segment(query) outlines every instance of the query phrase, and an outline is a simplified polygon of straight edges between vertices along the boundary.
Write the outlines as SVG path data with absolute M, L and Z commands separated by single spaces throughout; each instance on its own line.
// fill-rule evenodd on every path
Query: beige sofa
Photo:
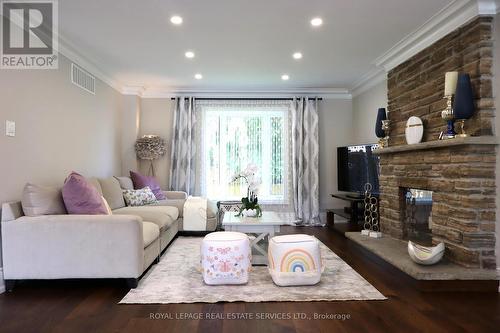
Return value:
M 13 288 L 15 280 L 38 279 L 101 278 L 126 278 L 130 287 L 137 287 L 138 279 L 155 260 L 159 260 L 160 254 L 182 228 L 182 209 L 187 196 L 185 192 L 165 191 L 167 198 L 154 205 L 135 207 L 126 207 L 121 190 L 133 188 L 130 177 L 111 177 L 102 179 L 93 178 L 89 179 L 107 201 L 114 215 L 58 215 L 24 216 L 20 202 L 2 204 L 2 247 L 4 279 L 8 290 Z M 216 227 L 215 211 L 212 206 L 207 211 L 207 229 L 212 230 Z

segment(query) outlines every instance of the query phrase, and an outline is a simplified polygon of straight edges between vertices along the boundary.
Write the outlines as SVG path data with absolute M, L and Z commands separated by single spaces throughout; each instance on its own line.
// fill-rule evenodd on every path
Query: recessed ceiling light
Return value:
M 310 21 L 311 25 L 315 27 L 320 26 L 323 24 L 323 20 L 321 18 L 317 17 L 314 18 Z
M 281 79 L 285 81 L 288 80 L 289 80 L 289 75 L 285 74 L 284 73 L 281 77 Z
M 194 75 L 195 79 L 200 80 L 203 78 L 202 74 L 201 74 L 198 73 Z
M 194 52 L 190 51 L 186 51 L 188 52 L 185 52 L 185 57 L 190 59 L 195 57 L 195 56 Z
M 299 60 L 297 59 L 302 59 L 303 56 L 302 53 L 298 52 L 294 52 L 296 53 L 293 53 L 293 58 Z
M 171 23 L 175 25 L 179 25 L 183 23 L 183 21 L 182 17 L 175 15 L 170 18 Z

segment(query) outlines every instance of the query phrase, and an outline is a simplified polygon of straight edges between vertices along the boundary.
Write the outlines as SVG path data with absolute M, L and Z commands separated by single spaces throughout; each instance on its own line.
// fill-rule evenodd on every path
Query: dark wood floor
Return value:
M 349 241 L 342 236 L 325 228 L 288 228 L 284 232 L 296 232 L 314 234 L 380 291 L 390 299 L 383 301 L 294 302 L 262 303 L 232 303 L 164 305 L 117 305 L 118 301 L 129 291 L 121 281 L 79 281 L 23 282 L 13 292 L 0 295 L 0 332 L 143 332 L 239 332 L 369 332 L 500 332 L 500 297 L 498 293 L 456 293 L 444 292 L 424 293 L 415 290 L 408 277 Z M 214 320 L 150 319 L 151 314 L 178 317 L 184 314 L 192 315 L 212 313 Z M 268 320 L 253 319 L 217 320 L 221 316 L 236 316 L 244 314 L 262 317 L 264 313 L 275 317 Z M 314 314 L 344 315 L 344 319 L 314 319 Z M 313 319 L 280 319 L 279 316 L 300 316 L 302 314 Z

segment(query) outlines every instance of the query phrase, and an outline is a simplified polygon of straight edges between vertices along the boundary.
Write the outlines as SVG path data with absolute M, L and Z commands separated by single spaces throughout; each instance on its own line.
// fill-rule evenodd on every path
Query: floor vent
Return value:
M 71 66 L 71 79 L 72 83 L 84 90 L 95 95 L 95 77 L 76 64 L 72 63 Z

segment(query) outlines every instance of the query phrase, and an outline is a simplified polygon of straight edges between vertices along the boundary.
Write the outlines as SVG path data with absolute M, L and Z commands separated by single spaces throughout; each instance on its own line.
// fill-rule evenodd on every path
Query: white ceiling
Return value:
M 168 89 L 205 89 L 244 90 L 322 88 L 349 88 L 373 67 L 373 61 L 451 2 L 451 0 L 190 0 L 116 0 L 112 1 L 94 0 L 59 0 L 59 25 L 62 36 L 121 85 L 139 86 Z M 182 16 L 185 22 L 180 26 L 173 26 L 168 19 L 175 14 Z M 324 24 L 318 28 L 310 27 L 309 20 L 316 16 L 323 18 Z M 291 57 L 294 51 L 301 51 L 304 56 L 299 62 Z M 197 54 L 194 59 L 185 59 L 185 50 L 192 50 Z M 290 75 L 290 80 L 285 82 L 279 79 L 284 72 Z M 194 73 L 203 73 L 203 80 L 194 80 Z

